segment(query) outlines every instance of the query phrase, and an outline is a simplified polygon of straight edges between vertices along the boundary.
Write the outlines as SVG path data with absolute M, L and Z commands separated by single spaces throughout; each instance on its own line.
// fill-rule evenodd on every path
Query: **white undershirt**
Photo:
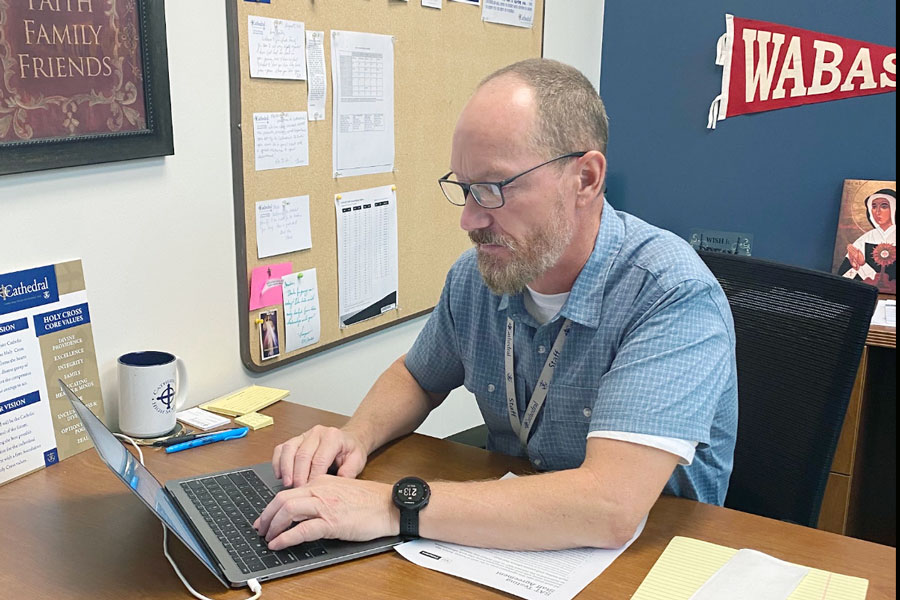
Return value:
M 592 431 L 588 433 L 587 438 L 601 438 L 618 440 L 656 448 L 674 454 L 680 458 L 679 465 L 690 465 L 695 453 L 697 442 L 668 437 L 616 431 Z M 569 292 L 554 294 L 544 294 L 537 292 L 526 286 L 526 292 L 523 296 L 524 304 L 527 311 L 535 320 L 542 325 L 550 321 L 562 308 L 569 296 Z

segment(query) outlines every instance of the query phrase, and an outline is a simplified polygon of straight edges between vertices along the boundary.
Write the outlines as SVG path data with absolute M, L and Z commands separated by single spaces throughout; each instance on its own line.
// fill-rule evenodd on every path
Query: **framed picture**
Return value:
M 841 276 L 866 282 L 876 286 L 881 293 L 896 295 L 896 181 L 845 180 L 843 191 L 832 266 L 832 272 Z
M 0 0 L 0 175 L 13 173 L 174 154 L 168 76 L 164 0 Z
M 280 355 L 280 348 L 278 328 L 278 311 L 274 309 L 259 313 L 259 317 L 257 321 L 259 333 L 261 360 L 265 361 L 276 357 Z

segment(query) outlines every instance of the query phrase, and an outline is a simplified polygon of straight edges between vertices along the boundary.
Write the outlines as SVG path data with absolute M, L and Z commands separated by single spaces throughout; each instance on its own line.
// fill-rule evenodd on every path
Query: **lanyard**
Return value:
M 524 417 L 520 423 L 518 412 L 515 388 L 514 367 L 514 322 L 508 317 L 506 332 L 505 369 L 508 412 L 512 429 L 518 436 L 523 446 L 527 448 L 527 441 L 536 416 L 545 401 L 550 383 L 553 377 L 561 353 L 571 327 L 571 321 L 566 319 L 552 347 L 526 409 Z

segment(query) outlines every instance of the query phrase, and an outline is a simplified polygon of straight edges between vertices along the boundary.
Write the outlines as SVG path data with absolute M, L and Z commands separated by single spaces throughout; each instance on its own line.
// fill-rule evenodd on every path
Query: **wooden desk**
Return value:
M 869 331 L 830 472 L 818 524 L 820 529 L 890 545 L 896 545 L 896 385 L 896 328 L 872 325 Z M 879 295 L 879 300 L 894 297 Z
M 55 600 L 62 598 L 119 599 L 123 598 L 182 599 L 190 598 L 161 553 L 161 526 L 154 516 L 114 478 L 92 449 L 0 488 L 0 515 L 4 537 L 0 555 L 0 597 Z M 733 547 L 751 547 L 793 562 L 865 578 L 870 580 L 868 600 L 893 600 L 896 588 L 896 549 L 838 535 L 672 497 L 663 497 L 656 503 L 642 537 L 577 598 L 618 599 L 630 598 L 673 535 L 686 535 Z M 426 598 L 468 599 L 512 597 L 476 584 L 418 567 L 391 552 L 262 584 L 264 598 L 375 599 Z M 362 476 L 390 483 L 410 473 L 429 479 L 459 480 L 497 477 L 509 470 L 523 474 L 529 467 L 524 461 L 429 437 L 411 435 L 374 454 Z M 249 437 L 169 455 L 156 448 L 145 452 L 147 467 L 162 480 L 260 462 L 269 458 L 273 445 L 316 423 L 340 425 L 346 417 L 282 402 L 265 410 L 275 418 L 275 426 L 251 433 Z M 248 597 L 247 590 L 227 590 L 176 540 L 169 545 L 185 576 L 199 592 L 212 597 L 234 600 Z

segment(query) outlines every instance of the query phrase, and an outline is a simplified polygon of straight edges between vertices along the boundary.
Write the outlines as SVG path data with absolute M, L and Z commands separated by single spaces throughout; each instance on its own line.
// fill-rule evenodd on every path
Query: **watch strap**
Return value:
M 400 511 L 400 536 L 406 539 L 415 539 L 419 538 L 419 509 L 414 509 L 402 508 Z

